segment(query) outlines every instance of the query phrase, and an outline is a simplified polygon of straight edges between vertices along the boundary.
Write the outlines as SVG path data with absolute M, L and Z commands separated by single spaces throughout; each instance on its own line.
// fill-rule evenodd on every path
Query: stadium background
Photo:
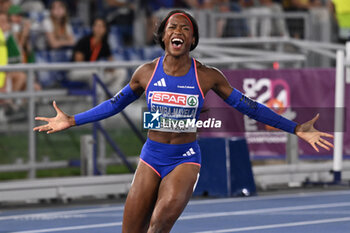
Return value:
M 283 107 L 282 113 L 293 117 L 293 113 L 303 117 L 294 119 L 304 121 L 320 111 L 322 120 L 317 126 L 326 131 L 338 133 L 345 140 L 341 144 L 341 161 L 335 162 L 333 151 L 315 154 L 303 143 L 281 132 L 257 132 L 247 118 L 233 114 L 235 124 L 220 132 L 200 132 L 199 137 L 222 137 L 243 136 L 247 139 L 255 182 L 259 193 L 274 190 L 279 191 L 304 190 L 308 188 L 335 189 L 348 187 L 350 165 L 346 160 L 350 154 L 348 126 L 336 125 L 335 122 L 346 122 L 349 93 L 348 77 L 338 72 L 345 67 L 340 64 L 345 61 L 345 66 L 349 67 L 349 52 L 342 55 L 346 49 L 345 44 L 350 34 L 349 18 L 350 12 L 342 0 L 285 1 L 271 0 L 249 1 L 210 0 L 156 1 L 62 1 L 66 4 L 69 23 L 74 40 L 73 44 L 54 48 L 47 37 L 48 32 L 45 28 L 45 20 L 50 19 L 52 1 L 10 1 L 0 0 L 0 11 L 8 13 L 10 29 L 3 27 L 8 49 L 8 66 L 2 68 L 6 73 L 5 84 L 1 86 L 0 101 L 0 200 L 3 205 L 33 202 L 73 202 L 82 198 L 105 199 L 109 197 L 123 197 L 127 192 L 138 158 L 146 133 L 142 129 L 142 110 L 146 105 L 143 97 L 125 110 L 126 117 L 119 115 L 103 121 L 100 125 L 86 125 L 53 135 L 35 134 L 31 130 L 34 125 L 34 116 L 46 116 L 54 114 L 51 104 L 54 99 L 66 113 L 74 114 L 84 110 L 116 93 L 118 88 L 127 83 L 136 67 L 163 54 L 163 50 L 153 41 L 153 34 L 159 21 L 173 8 L 182 8 L 192 13 L 198 21 L 200 32 L 200 44 L 191 55 L 204 63 L 218 67 L 225 72 L 231 83 L 238 89 L 268 105 Z M 112 59 L 84 63 L 74 62 L 74 48 L 79 39 L 91 33 L 93 20 L 103 15 L 109 24 L 108 40 Z M 206 104 L 219 110 L 222 116 L 227 116 L 225 106 L 210 93 Z M 91 73 L 78 81 L 71 79 L 72 71 L 85 71 L 89 68 Z M 29 32 L 24 44 L 19 43 L 17 33 L 22 33 L 29 21 Z M 333 176 L 334 169 L 342 172 L 341 181 Z M 95 72 L 104 85 L 99 85 L 91 74 Z M 26 83 L 16 90 L 20 75 Z M 110 72 L 118 78 L 118 83 L 111 83 Z M 14 46 L 8 43 L 9 34 L 14 36 Z M 336 75 L 341 76 L 342 83 L 336 84 Z M 67 188 L 76 185 L 81 191 Z M 338 118 L 345 110 L 345 119 Z M 105 185 L 104 191 L 97 183 Z M 102 86 L 109 88 L 110 94 Z

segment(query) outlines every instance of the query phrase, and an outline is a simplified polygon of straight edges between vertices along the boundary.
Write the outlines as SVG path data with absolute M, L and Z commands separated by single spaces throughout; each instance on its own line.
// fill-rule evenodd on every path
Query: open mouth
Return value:
M 171 42 L 173 46 L 173 47 L 177 48 L 181 48 L 184 42 L 182 39 L 178 38 L 173 38 L 171 41 Z

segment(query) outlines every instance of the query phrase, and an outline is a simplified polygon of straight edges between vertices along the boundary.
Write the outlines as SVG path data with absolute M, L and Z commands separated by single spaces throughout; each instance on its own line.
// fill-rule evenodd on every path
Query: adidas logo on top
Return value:
M 166 87 L 166 84 L 164 78 L 162 78 L 162 79 L 158 81 L 155 83 L 154 82 L 154 86 Z
M 185 156 L 190 156 L 196 154 L 196 152 L 192 149 L 194 148 L 190 148 L 187 152 L 182 155 Z

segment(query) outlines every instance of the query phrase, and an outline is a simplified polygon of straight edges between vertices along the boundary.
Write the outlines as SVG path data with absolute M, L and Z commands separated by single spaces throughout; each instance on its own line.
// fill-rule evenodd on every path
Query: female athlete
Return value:
M 190 57 L 189 53 L 197 46 L 199 38 L 197 22 L 189 14 L 183 11 L 176 10 L 170 12 L 161 23 L 157 32 L 158 41 L 165 51 L 165 55 L 151 62 L 140 66 L 133 75 L 129 84 L 112 98 L 85 112 L 72 116 L 66 114 L 58 108 L 55 102 L 52 103 L 58 115 L 53 118 L 36 117 L 36 120 L 46 121 L 47 124 L 34 128 L 35 131 L 46 131 L 50 134 L 78 125 L 100 120 L 113 115 L 119 112 L 145 92 L 148 106 L 150 111 L 160 113 L 162 117 L 177 120 L 190 119 L 197 119 L 206 93 L 211 89 L 230 105 L 245 114 L 257 120 L 296 135 L 309 143 L 317 151 L 319 146 L 329 150 L 333 145 L 321 137 L 332 137 L 332 135 L 318 131 L 313 126 L 319 115 L 304 124 L 299 125 L 278 115 L 263 105 L 251 100 L 235 89 L 231 87 L 227 80 L 219 70 L 204 65 Z M 139 233 L 143 232 L 154 233 L 169 232 L 189 201 L 195 185 L 200 169 L 200 151 L 196 139 L 195 128 L 161 128 L 157 130 L 149 130 L 147 140 L 141 151 L 140 159 L 131 188 L 126 199 L 123 220 L 122 233 Z

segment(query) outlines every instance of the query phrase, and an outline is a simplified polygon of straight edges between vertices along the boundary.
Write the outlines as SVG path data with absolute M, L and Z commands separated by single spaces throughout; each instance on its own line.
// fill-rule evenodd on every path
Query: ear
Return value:
M 163 31 L 162 36 L 162 42 L 164 42 L 164 37 L 165 33 Z

